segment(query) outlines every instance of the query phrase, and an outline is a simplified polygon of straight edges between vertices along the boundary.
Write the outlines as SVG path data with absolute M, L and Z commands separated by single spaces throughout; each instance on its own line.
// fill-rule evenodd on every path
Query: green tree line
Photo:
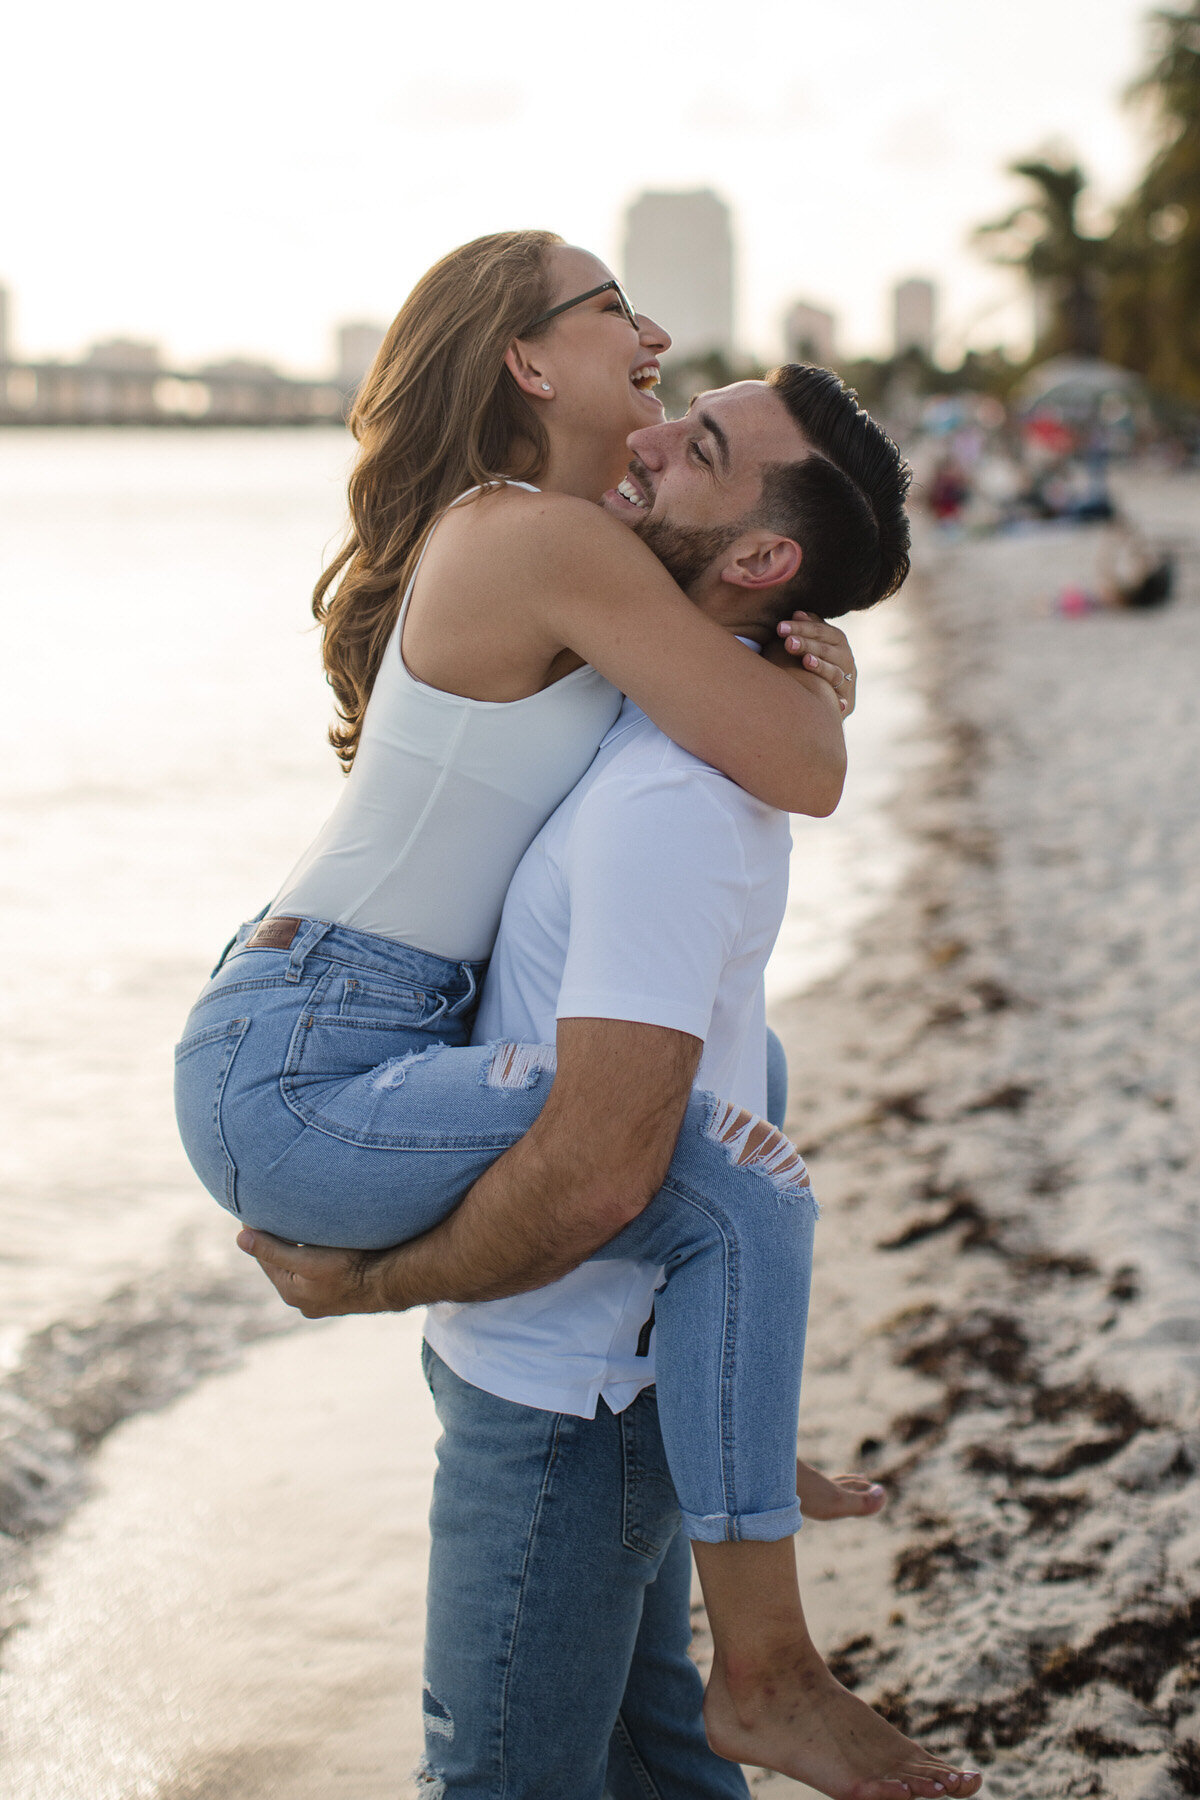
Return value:
M 1042 157 L 1015 162 L 1010 170 L 1028 184 L 1028 198 L 1005 218 L 982 225 L 976 235 L 996 261 L 1023 269 L 1035 293 L 1036 358 L 1062 353 L 1104 357 L 1140 373 L 1164 396 L 1191 405 L 1200 404 L 1200 0 L 1183 9 L 1157 9 L 1148 20 L 1151 45 L 1146 69 L 1129 90 L 1128 99 L 1146 113 L 1152 133 L 1152 155 L 1137 185 L 1118 209 L 1110 231 L 1102 236 L 1086 232 L 1079 217 L 1087 179 L 1079 164 Z

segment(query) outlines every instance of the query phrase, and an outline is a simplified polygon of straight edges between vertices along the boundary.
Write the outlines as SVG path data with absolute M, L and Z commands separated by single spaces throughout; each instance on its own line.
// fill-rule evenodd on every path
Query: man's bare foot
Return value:
M 733 1761 L 768 1768 L 803 1782 L 833 1800 L 909 1800 L 910 1795 L 929 1800 L 965 1800 L 979 1791 L 982 1779 L 978 1771 L 959 1768 L 911 1741 L 835 1680 L 812 1644 L 792 1645 L 774 1663 L 735 1675 L 715 1663 L 703 1705 L 709 1743 L 716 1753 Z
M 850 1517 L 864 1517 L 876 1514 L 886 1505 L 887 1495 L 882 1487 L 863 1476 L 847 1475 L 830 1478 L 803 1462 L 798 1460 L 796 1477 L 797 1493 L 804 1519 L 826 1521 Z

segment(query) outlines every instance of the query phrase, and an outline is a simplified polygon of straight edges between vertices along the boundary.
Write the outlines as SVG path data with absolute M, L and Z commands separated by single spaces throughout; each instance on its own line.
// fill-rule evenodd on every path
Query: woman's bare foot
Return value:
M 982 1779 L 978 1771 L 961 1769 L 908 1739 L 835 1680 L 811 1642 L 790 1645 L 773 1663 L 762 1663 L 734 1674 L 719 1663 L 714 1664 L 704 1702 L 705 1725 L 712 1749 L 730 1760 L 768 1768 L 805 1783 L 834 1800 L 909 1800 L 909 1796 L 963 1800 L 979 1791 Z
M 798 1459 L 796 1479 L 797 1493 L 805 1520 L 829 1521 L 849 1517 L 864 1517 L 876 1514 L 886 1505 L 887 1495 L 881 1486 L 860 1475 L 846 1475 L 830 1478 Z

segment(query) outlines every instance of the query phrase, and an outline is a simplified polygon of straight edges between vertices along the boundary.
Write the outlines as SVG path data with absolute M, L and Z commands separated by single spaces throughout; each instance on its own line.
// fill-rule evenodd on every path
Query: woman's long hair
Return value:
M 397 617 L 402 596 L 429 528 L 454 498 L 473 485 L 493 483 L 501 474 L 531 481 L 543 471 L 550 451 L 545 429 L 503 362 L 505 350 L 551 303 L 550 250 L 564 240 L 549 231 L 512 231 L 479 238 L 453 251 L 426 273 L 400 309 L 357 396 L 348 422 L 360 448 L 349 483 L 350 521 L 346 540 L 315 586 L 312 611 L 324 628 L 323 660 L 341 721 L 330 729 L 330 740 L 348 772 L 357 751 L 367 701 Z

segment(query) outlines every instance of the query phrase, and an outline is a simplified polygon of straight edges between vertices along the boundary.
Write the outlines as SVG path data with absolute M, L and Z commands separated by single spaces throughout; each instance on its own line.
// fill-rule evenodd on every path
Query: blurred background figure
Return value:
M 1080 616 L 1105 608 L 1151 610 L 1167 605 L 1175 593 L 1176 559 L 1172 551 L 1153 544 L 1144 532 L 1129 518 L 1112 509 L 1096 549 L 1090 585 L 1069 582 L 1057 593 L 1055 608 L 1065 616 Z

